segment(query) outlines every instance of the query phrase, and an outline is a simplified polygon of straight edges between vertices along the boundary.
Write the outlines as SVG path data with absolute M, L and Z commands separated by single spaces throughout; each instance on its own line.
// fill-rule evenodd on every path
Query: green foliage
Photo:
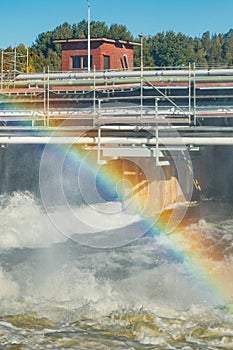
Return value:
M 233 65 L 233 28 L 226 34 L 211 35 L 209 31 L 203 33 L 202 38 L 192 38 L 180 33 L 175 33 L 171 31 L 159 33 L 155 35 L 144 38 L 144 44 L 145 49 L 144 60 L 148 66 L 160 67 L 174 66 L 172 67 L 183 66 L 188 66 L 189 63 L 194 63 L 195 61 L 196 66 L 204 67 L 231 66 Z M 137 47 L 135 54 L 135 65 L 140 66 L 139 52 Z M 151 58 L 153 63 L 151 65 Z
M 145 68 L 148 67 L 153 67 L 154 65 L 152 54 L 151 45 L 151 38 L 149 37 L 147 38 L 143 38 L 143 65 Z M 140 67 L 141 63 L 141 47 L 137 46 L 136 46 L 134 50 L 134 66 L 136 67 Z M 136 40 L 139 42 L 141 41 Z
M 215 34 L 211 35 L 209 31 L 205 32 L 201 37 L 192 38 L 181 33 L 176 33 L 172 31 L 163 32 L 148 36 L 143 38 L 143 63 L 144 67 L 179 66 L 187 65 L 195 62 L 196 66 L 208 67 L 217 66 L 233 66 L 233 29 L 230 29 L 226 34 Z M 66 22 L 60 25 L 53 30 L 39 34 L 31 48 L 29 48 L 29 71 L 34 71 L 41 72 L 49 66 L 50 70 L 57 71 L 61 69 L 61 48 L 59 44 L 55 44 L 53 40 L 60 39 L 87 38 L 88 32 L 88 24 L 85 19 L 76 24 L 70 24 Z M 134 38 L 125 25 L 113 24 L 107 26 L 105 22 L 97 21 L 90 22 L 91 36 L 92 38 L 102 37 L 140 42 L 140 38 Z M 10 54 L 4 56 L 4 62 L 6 69 L 10 69 L 14 48 L 9 47 L 3 51 Z M 141 61 L 141 46 L 135 47 L 134 60 L 135 67 L 140 67 Z M 26 54 L 26 47 L 21 43 L 17 48 L 17 53 L 21 54 L 22 56 Z M 24 58 L 20 58 L 19 66 L 25 67 Z
M 36 71 L 41 71 L 43 67 L 49 66 L 51 70 L 56 70 L 56 71 L 61 69 L 61 48 L 59 44 L 55 44 L 53 40 L 60 39 L 87 38 L 88 34 L 88 24 L 86 20 L 83 20 L 76 24 L 71 25 L 66 22 L 61 25 L 57 27 L 52 31 L 45 32 L 38 35 L 32 47 L 31 53 L 32 69 Z M 91 37 L 95 38 L 99 37 L 103 37 L 115 39 L 132 40 L 133 38 L 132 34 L 129 31 L 126 26 L 122 25 L 114 24 L 109 27 L 104 22 L 96 21 L 92 21 L 90 24 Z
M 133 40 L 133 37 L 131 33 L 130 33 L 125 25 L 112 24 L 109 29 L 109 32 L 107 33 L 107 37 L 116 40 L 126 40 L 130 41 Z
M 187 65 L 194 60 L 194 53 L 193 40 L 181 33 L 175 34 L 172 30 L 165 33 L 163 32 L 151 37 L 150 40 L 150 47 L 152 58 L 153 58 L 154 66 L 178 66 Z
M 22 44 L 18 44 L 17 48 L 13 48 L 10 46 L 4 50 L 3 54 L 3 66 L 1 61 L 1 66 L 3 70 L 3 72 L 7 72 L 20 71 L 26 72 L 27 60 L 27 48 Z M 2 58 L 2 52 L 3 50 L 0 49 L 1 53 L 0 54 L 1 60 Z

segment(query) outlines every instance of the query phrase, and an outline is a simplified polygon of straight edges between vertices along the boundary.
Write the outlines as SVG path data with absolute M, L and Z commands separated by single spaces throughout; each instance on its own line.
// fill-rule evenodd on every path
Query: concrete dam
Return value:
M 62 40 L 62 72 L 20 73 L 15 69 L 11 72 L 2 64 L 0 95 L 0 162 L 1 170 L 0 193 L 1 216 L 0 245 L 1 256 L 0 271 L 0 294 L 1 304 L 0 343 L 6 348 L 36 348 L 144 349 L 233 348 L 232 315 L 233 285 L 233 204 L 232 200 L 233 188 L 233 70 L 229 68 L 205 69 L 192 66 L 171 68 L 133 68 L 133 47 L 136 43 L 104 38 L 92 38 L 90 72 L 87 63 L 87 39 Z M 141 60 L 143 57 L 143 41 L 141 36 Z
M 233 191 L 232 177 L 233 127 L 233 73 L 231 69 L 196 70 L 190 69 L 161 69 L 144 71 L 98 72 L 71 72 L 32 74 L 20 74 L 13 79 L 10 75 L 2 76 L 0 94 L 0 142 L 1 146 L 0 155 L 2 171 L 1 180 L 1 192 L 21 189 L 39 192 L 41 163 L 45 153 L 48 159 L 59 148 L 64 153 L 63 160 L 57 162 L 62 167 L 68 155 L 77 152 L 79 165 L 89 161 L 95 169 L 96 177 L 106 174 L 106 181 L 113 181 L 111 186 L 117 188 L 110 194 L 106 194 L 100 183 L 97 189 L 104 200 L 114 200 L 118 197 L 129 209 L 153 215 L 179 203 L 192 201 L 223 198 L 231 199 Z M 51 174 L 47 177 L 48 184 L 50 176 L 61 177 L 59 165 L 48 166 Z

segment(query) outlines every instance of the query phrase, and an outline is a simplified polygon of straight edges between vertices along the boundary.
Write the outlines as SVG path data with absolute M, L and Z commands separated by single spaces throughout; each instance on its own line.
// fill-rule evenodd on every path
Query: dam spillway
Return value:
M 163 202 L 165 192 L 170 195 L 161 208 L 181 200 L 191 200 L 190 191 L 194 191 L 194 198 L 207 197 L 217 193 L 221 196 L 222 182 L 226 184 L 230 170 L 222 171 L 223 175 L 216 168 L 225 168 L 223 160 L 225 155 L 231 153 L 233 124 L 233 71 L 229 69 L 192 69 L 163 69 L 139 71 L 73 72 L 20 74 L 13 78 L 7 75 L 1 76 L 0 103 L 0 141 L 3 159 L 7 158 L 8 149 L 24 149 L 26 153 L 31 147 L 35 150 L 35 145 L 40 145 L 40 152 L 46 144 L 55 145 L 77 146 L 84 152 L 92 152 L 98 165 L 109 164 L 109 168 L 114 160 L 124 177 L 123 169 L 139 159 L 148 174 L 161 177 L 155 173 L 159 168 L 163 169 L 164 188 L 154 195 L 159 203 Z M 185 159 L 186 173 L 192 175 L 189 181 L 193 185 L 182 185 L 177 177 L 177 159 Z M 216 175 L 208 182 L 205 168 L 207 162 L 209 170 Z M 151 198 L 149 205 L 154 209 L 157 205 Z M 132 181 L 135 187 L 138 174 L 134 171 L 135 177 Z M 186 177 L 182 175 L 182 182 L 186 183 Z M 153 193 L 158 182 L 154 181 Z M 40 155 L 33 156 L 38 162 Z M 25 178 L 18 173 L 17 178 Z M 169 181 L 174 182 L 172 186 L 168 185 Z M 145 188 L 140 194 L 144 197 Z M 180 187 L 186 187 L 183 193 Z M 5 163 L 11 162 L 4 159 Z M 190 165 L 195 168 L 190 170 Z M 144 187 L 148 186 L 148 180 Z
M 159 347 L 229 347 L 232 342 L 232 319 L 231 315 L 233 290 L 232 279 L 232 204 L 225 199 L 232 201 L 232 159 L 231 90 L 229 82 L 216 91 L 216 87 L 194 92 L 193 72 L 190 76 L 190 89 L 182 83 L 165 81 L 155 88 L 138 79 L 136 89 L 128 84 L 113 90 L 112 86 L 94 88 L 93 79 L 86 79 L 81 88 L 58 81 L 61 86 L 54 91 L 52 80 L 41 82 L 31 81 L 22 87 L 11 81 L 1 92 L 0 160 L 1 168 L 0 194 L 1 206 L 1 267 L 0 271 L 1 323 L 2 343 L 6 346 L 27 346 L 37 343 L 39 348 L 72 346 L 82 349 L 87 343 L 90 348 L 101 346 L 112 348 Z M 225 74 L 223 79 L 230 80 L 232 76 Z M 220 84 L 216 75 L 214 84 Z

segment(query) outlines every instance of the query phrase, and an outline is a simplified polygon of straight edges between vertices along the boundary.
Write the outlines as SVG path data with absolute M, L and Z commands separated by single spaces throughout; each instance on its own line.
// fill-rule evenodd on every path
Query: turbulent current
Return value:
M 0 200 L 1 210 L 0 219 L 0 349 L 174 349 L 233 349 L 233 320 L 231 299 L 226 301 L 221 293 L 217 293 L 219 280 L 213 278 L 211 284 L 199 265 L 199 274 L 192 270 L 192 254 L 176 254 L 164 244 L 161 235 L 155 236 L 147 234 L 122 247 L 104 249 L 89 247 L 82 245 L 63 235 L 58 231 L 44 211 L 40 202 L 29 192 L 16 192 L 10 195 L 1 195 Z M 233 222 L 232 205 L 207 201 L 189 209 L 185 224 L 182 229 L 186 235 L 196 236 L 201 233 L 213 243 L 201 247 L 205 252 L 205 266 L 217 268 L 226 263 L 230 264 L 233 257 Z M 126 233 L 132 223 L 127 216 L 122 218 Z M 88 207 L 74 209 L 89 217 Z M 213 258 L 210 252 L 217 249 L 220 253 Z M 116 224 L 110 222 L 110 228 L 115 230 L 117 236 Z M 98 214 L 93 220 L 104 220 Z M 216 265 L 207 264 L 214 259 Z

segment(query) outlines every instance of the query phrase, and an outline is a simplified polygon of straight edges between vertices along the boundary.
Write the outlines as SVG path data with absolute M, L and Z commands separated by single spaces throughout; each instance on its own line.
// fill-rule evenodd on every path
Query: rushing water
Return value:
M 132 243 L 118 248 L 100 249 L 83 246 L 67 238 L 57 231 L 43 210 L 41 204 L 29 193 L 18 192 L 10 195 L 1 195 L 0 233 L 0 349 L 164 349 L 233 349 L 233 321 L 231 300 L 226 301 L 215 289 L 201 273 L 197 274 L 188 267 L 193 257 L 183 254 L 175 254 L 163 244 L 163 240 L 149 235 L 145 235 Z M 215 256 L 216 268 L 226 263 L 230 264 L 233 257 L 233 208 L 229 204 L 205 202 L 190 209 L 183 229 L 189 237 L 203 233 L 211 242 L 212 251 L 218 246 L 219 256 Z M 88 217 L 88 208 L 82 207 L 81 209 Z M 205 254 L 205 259 L 213 260 L 211 254 Z M 104 220 L 96 216 L 95 220 Z M 207 250 L 207 246 L 203 244 L 203 249 Z

